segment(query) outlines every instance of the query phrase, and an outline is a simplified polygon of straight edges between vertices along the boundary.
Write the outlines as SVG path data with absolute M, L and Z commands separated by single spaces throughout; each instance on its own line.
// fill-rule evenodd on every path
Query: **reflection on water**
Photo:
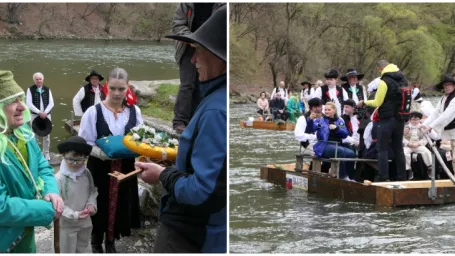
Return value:
M 130 80 L 165 80 L 178 78 L 178 67 L 175 63 L 174 56 L 175 51 L 172 42 L 166 43 L 115 41 L 63 40 L 0 40 L 0 70 L 13 70 L 15 81 L 25 90 L 33 84 L 32 75 L 36 72 L 44 73 L 44 84 L 50 87 L 54 98 L 55 106 L 52 112 L 53 130 L 51 134 L 51 151 L 55 152 L 57 143 L 70 135 L 63 129 L 63 120 L 71 118 L 70 111 L 72 111 L 72 100 L 80 87 L 86 84 L 84 80 L 91 70 L 95 69 L 107 79 L 108 72 L 116 67 L 124 67 L 129 74 Z
M 453 243 L 455 236 L 455 223 L 453 217 L 454 205 L 395 209 L 374 206 L 369 204 L 355 203 L 325 198 L 299 190 L 287 190 L 283 187 L 272 185 L 259 178 L 259 166 L 271 163 L 291 163 L 299 149 L 292 132 L 282 132 L 248 129 L 240 129 L 239 121 L 255 113 L 255 105 L 231 105 L 230 110 L 230 251 L 238 253 L 384 253 L 455 253 Z

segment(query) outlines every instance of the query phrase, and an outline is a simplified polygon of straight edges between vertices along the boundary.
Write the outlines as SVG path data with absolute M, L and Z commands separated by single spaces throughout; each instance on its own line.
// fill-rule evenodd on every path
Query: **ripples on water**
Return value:
M 231 105 L 230 112 L 230 251 L 238 253 L 454 253 L 455 225 L 453 218 L 454 206 L 419 207 L 395 209 L 374 206 L 369 204 L 355 203 L 325 198 L 299 190 L 290 190 L 267 183 L 259 178 L 259 167 L 264 164 L 277 163 L 291 163 L 299 149 L 292 132 L 281 132 L 247 129 L 240 129 L 239 124 L 240 120 L 252 115 L 255 111 L 255 105 Z

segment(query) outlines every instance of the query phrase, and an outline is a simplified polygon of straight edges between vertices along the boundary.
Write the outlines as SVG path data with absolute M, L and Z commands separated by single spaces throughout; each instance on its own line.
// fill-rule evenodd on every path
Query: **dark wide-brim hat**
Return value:
M 350 69 L 348 69 L 346 75 L 341 77 L 340 79 L 343 81 L 347 81 L 347 78 L 350 76 L 357 76 L 358 80 L 359 80 L 363 79 L 364 75 L 365 74 L 358 73 L 356 69 L 352 68 Z
M 94 70 L 92 70 L 90 74 L 85 78 L 85 81 L 90 82 L 90 78 L 93 76 L 98 76 L 98 77 L 100 81 L 104 80 L 104 77 L 96 71 Z
M 450 74 L 446 74 L 444 75 L 443 75 L 440 81 L 437 85 L 434 86 L 435 90 L 439 91 L 443 90 L 443 84 L 449 82 L 453 83 L 455 86 L 455 81 L 454 77 Z
M 57 145 L 58 150 L 60 154 L 62 154 L 73 151 L 87 156 L 91 154 L 92 146 L 88 144 L 87 143 L 85 139 L 79 136 L 73 136 L 71 137 L 65 141 Z
M 328 70 L 324 75 L 325 78 L 338 78 L 339 76 L 339 72 L 335 69 L 332 68 Z
M 214 12 L 211 17 L 198 28 L 195 32 L 188 35 L 169 35 L 165 37 L 168 38 L 192 44 L 196 43 L 202 46 L 221 59 L 226 62 L 227 42 L 227 17 L 226 4 Z
M 308 81 L 305 81 L 301 82 L 301 84 L 302 86 L 307 85 L 311 86 L 314 84 L 312 84 Z
M 43 119 L 39 116 L 35 118 L 32 123 L 32 129 L 35 134 L 41 137 L 42 137 L 46 136 L 50 134 L 52 130 L 52 123 L 47 117 Z

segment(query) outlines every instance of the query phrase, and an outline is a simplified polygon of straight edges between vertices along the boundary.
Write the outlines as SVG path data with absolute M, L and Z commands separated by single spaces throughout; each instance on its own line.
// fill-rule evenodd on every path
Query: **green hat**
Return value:
M 13 76 L 13 72 L 9 71 L 0 70 L 0 103 L 1 103 L 7 100 L 21 95 L 25 93 L 24 92 L 22 88 L 14 81 Z

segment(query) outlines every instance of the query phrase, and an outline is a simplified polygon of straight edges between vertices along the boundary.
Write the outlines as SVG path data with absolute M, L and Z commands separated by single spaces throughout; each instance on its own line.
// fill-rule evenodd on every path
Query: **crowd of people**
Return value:
M 326 83 L 314 89 L 309 82 L 303 82 L 302 97 L 308 107 L 297 120 L 294 135 L 304 148 L 303 154 L 314 157 L 325 158 L 365 158 L 378 160 L 377 171 L 366 163 L 351 161 L 340 161 L 338 178 L 350 181 L 361 181 L 365 179 L 377 181 L 430 179 L 433 165 L 432 154 L 429 141 L 436 141 L 437 148 L 449 170 L 453 172 L 454 137 L 455 125 L 455 115 L 452 108 L 455 104 L 452 100 L 455 94 L 455 80 L 450 74 L 444 75 L 434 89 L 440 92 L 443 90 L 444 94 L 435 109 L 429 101 L 424 101 L 415 83 L 409 84 L 406 78 L 396 65 L 381 60 L 377 62 L 376 67 L 381 76 L 372 81 L 366 88 L 358 83 L 364 76 L 353 68 L 348 70 L 341 80 L 347 83 L 337 85 L 339 74 L 335 69 L 330 69 L 324 74 Z M 436 178 L 447 178 L 447 174 L 443 172 L 441 163 L 436 162 Z M 330 165 L 327 161 L 321 168 L 323 172 L 328 172 Z
M 166 192 L 160 203 L 159 216 L 160 225 L 153 250 L 156 253 L 225 253 L 227 249 L 227 114 L 226 110 L 227 80 L 226 76 L 227 50 L 227 12 L 225 4 L 195 3 L 180 3 L 177 9 L 173 24 L 173 34 L 166 37 L 178 41 L 176 59 L 181 69 L 181 86 L 175 109 L 174 127 L 180 135 L 177 158 L 174 165 L 166 167 L 152 162 L 144 163 L 129 155 L 112 157 L 98 141 L 108 138 L 119 138 L 117 145 L 114 139 L 108 147 L 123 150 L 122 138 L 134 127 L 140 126 L 143 122 L 140 108 L 136 104 L 129 83 L 129 76 L 126 70 L 118 67 L 111 70 L 104 85 L 100 83 L 105 77 L 93 70 L 85 79 L 86 83 L 77 93 L 73 100 L 73 107 L 76 115 L 81 117 L 79 133 L 58 144 L 57 148 L 63 157 L 59 171 L 54 174 L 54 169 L 49 163 L 49 134 L 52 126 L 42 122 L 49 121 L 54 102 L 50 88 L 44 85 L 44 75 L 38 72 L 33 75 L 34 84 L 25 92 L 15 81 L 12 71 L 0 71 L 0 252 L 15 253 L 36 253 L 35 227 L 41 226 L 51 229 L 53 221 L 59 224 L 59 247 L 61 253 L 86 253 L 90 243 L 93 253 L 116 253 L 115 241 L 132 234 L 132 229 L 141 227 L 138 185 L 137 177 L 119 182 L 107 175 L 116 172 L 126 174 L 138 168 L 142 170 L 140 177 L 144 182 L 151 184 L 161 183 Z M 38 145 L 37 137 L 44 137 L 43 150 Z M 192 101 L 193 89 L 198 91 L 198 96 Z

